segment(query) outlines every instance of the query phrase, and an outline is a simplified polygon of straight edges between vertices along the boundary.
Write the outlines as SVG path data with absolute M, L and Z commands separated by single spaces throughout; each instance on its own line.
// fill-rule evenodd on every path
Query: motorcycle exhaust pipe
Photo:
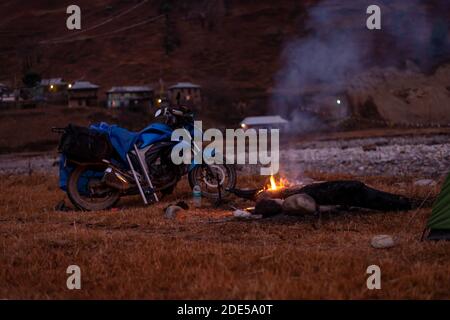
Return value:
M 105 173 L 102 180 L 108 186 L 121 191 L 125 191 L 129 189 L 131 186 L 128 180 L 122 174 L 110 167 L 108 167 L 105 171 Z

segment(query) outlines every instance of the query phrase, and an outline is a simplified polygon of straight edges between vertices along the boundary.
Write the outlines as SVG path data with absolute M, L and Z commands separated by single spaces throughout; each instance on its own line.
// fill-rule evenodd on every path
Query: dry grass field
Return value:
M 318 299 L 446 299 L 450 298 L 450 243 L 420 242 L 420 236 L 431 208 L 399 213 L 376 213 L 354 212 L 324 217 L 320 226 L 310 219 L 282 217 L 250 221 L 226 220 L 232 211 L 215 209 L 206 204 L 203 210 L 189 210 L 172 221 L 163 218 L 163 208 L 179 199 L 189 199 L 189 190 L 185 182 L 180 184 L 175 194 L 160 204 L 144 208 L 137 197 L 121 201 L 118 208 L 105 212 L 54 212 L 53 207 L 65 195 L 57 189 L 57 178 L 38 175 L 26 176 L 2 176 L 0 182 L 0 299 L 119 299 Z M 410 179 L 366 177 L 361 180 L 384 190 L 417 197 L 436 196 L 440 187 L 426 188 L 413 187 Z M 382 289 L 369 291 L 366 287 L 366 268 L 373 263 L 381 267 Z M 73 263 L 81 267 L 82 289 L 70 291 L 66 287 L 66 268 Z M 390 249 L 372 249 L 370 239 L 377 234 L 392 234 L 398 241 L 398 245 Z M 258 180 L 242 177 L 238 185 L 256 185 Z M 322 176 L 309 174 L 318 179 L 351 178 L 343 176 Z

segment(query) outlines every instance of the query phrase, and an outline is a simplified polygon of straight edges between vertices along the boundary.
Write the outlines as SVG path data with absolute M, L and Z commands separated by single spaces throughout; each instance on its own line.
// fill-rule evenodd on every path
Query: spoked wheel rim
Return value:
M 100 185 L 102 171 L 96 167 L 95 171 L 91 168 L 80 166 L 79 165 L 71 174 L 68 182 L 67 193 L 72 203 L 78 208 L 85 211 L 95 211 L 104 210 L 109 208 L 116 204 L 120 197 L 119 191 L 109 188 L 104 188 L 104 190 L 100 190 L 98 189 Z
M 218 182 L 221 185 L 223 185 L 225 181 L 226 177 L 226 171 L 222 166 L 214 165 L 210 165 L 209 167 L 212 172 L 213 176 L 207 172 L 203 172 L 203 181 L 206 186 L 210 188 L 214 188 L 217 189 Z M 203 171 L 207 171 L 206 167 Z
M 218 198 L 218 180 L 221 187 L 221 196 L 225 197 L 226 193 L 226 189 L 234 187 L 235 183 L 235 176 L 229 167 L 222 165 L 209 165 L 208 167 L 204 166 L 198 167 L 194 169 L 192 183 L 191 181 L 192 187 L 195 185 L 199 185 L 202 191 L 202 195 L 206 197 L 213 198 Z

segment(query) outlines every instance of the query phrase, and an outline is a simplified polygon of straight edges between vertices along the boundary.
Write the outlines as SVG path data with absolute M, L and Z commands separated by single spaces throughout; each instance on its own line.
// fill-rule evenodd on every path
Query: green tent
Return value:
M 431 215 L 428 221 L 427 227 L 430 231 L 427 237 L 428 240 L 450 240 L 450 173 L 446 179 L 443 186 L 441 191 L 436 201 L 433 206 Z

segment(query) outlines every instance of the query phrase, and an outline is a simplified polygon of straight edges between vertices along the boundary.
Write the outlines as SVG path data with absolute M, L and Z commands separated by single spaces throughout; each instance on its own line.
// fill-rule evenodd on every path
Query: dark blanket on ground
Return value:
M 294 193 L 305 193 L 312 197 L 318 205 L 337 205 L 366 208 L 382 211 L 392 211 L 409 210 L 412 208 L 412 204 L 411 200 L 405 197 L 385 192 L 368 187 L 364 183 L 357 181 L 332 181 L 328 182 L 318 183 L 307 185 Z

